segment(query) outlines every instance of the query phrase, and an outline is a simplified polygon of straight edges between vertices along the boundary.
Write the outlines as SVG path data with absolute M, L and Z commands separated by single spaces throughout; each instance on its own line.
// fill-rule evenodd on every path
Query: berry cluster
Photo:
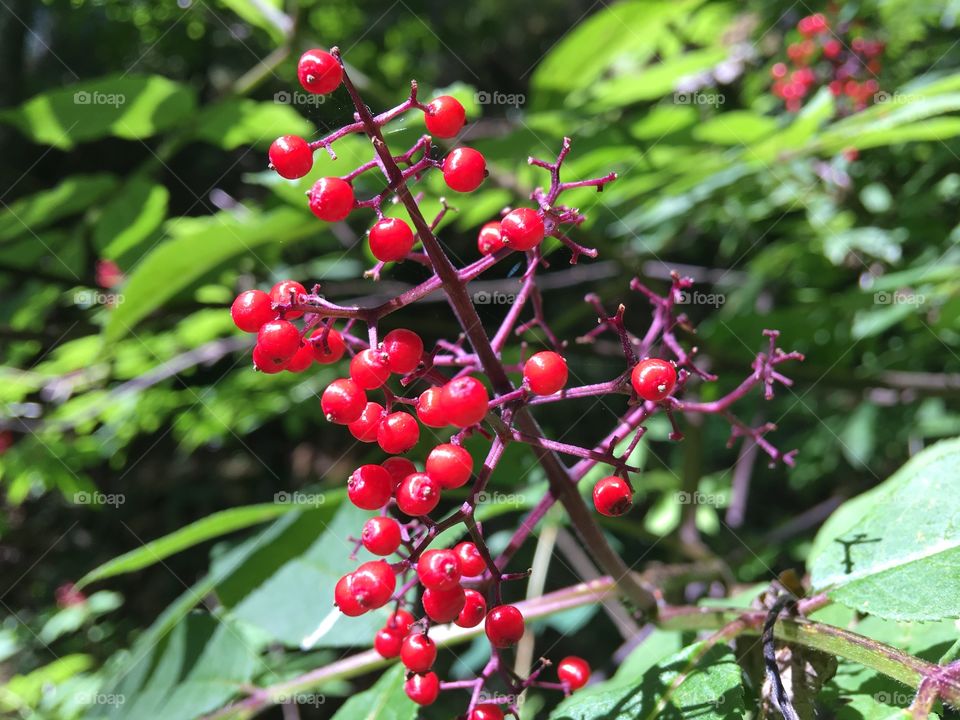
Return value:
M 833 26 L 823 14 L 817 13 L 800 19 L 796 27 L 799 39 L 786 47 L 789 64 L 779 61 L 770 68 L 773 79 L 772 93 L 784 101 L 787 111 L 798 112 L 801 108 L 805 98 L 819 87 L 827 84 L 831 93 L 843 102 L 837 106 L 841 114 L 862 110 L 871 104 L 879 89 L 877 78 L 882 68 L 881 58 L 885 45 L 880 41 L 866 38 L 847 23 L 838 23 Z
M 557 683 L 540 679 L 550 662 L 545 657 L 525 679 L 510 672 L 500 657 L 526 633 L 522 605 L 503 601 L 503 584 L 528 577 L 529 571 L 505 572 L 510 560 L 554 502 L 561 502 L 606 572 L 619 578 L 639 611 L 656 612 L 656 601 L 636 583 L 604 538 L 575 486 L 598 463 L 612 468 L 592 489 L 598 516 L 623 516 L 634 503 L 628 461 L 652 415 L 663 411 L 673 424 L 672 439 L 681 439 L 675 413 L 719 414 L 732 423 L 732 438 L 749 437 L 773 459 L 792 464 L 793 453 L 782 454 L 763 437 L 773 426 L 750 427 L 731 414 L 730 405 L 758 385 L 771 397 L 774 383 L 790 383 L 775 367 L 800 356 L 776 348 L 776 332 L 769 332 L 769 350 L 757 355 L 752 375 L 727 396 L 705 404 L 678 398 L 689 378 L 716 379 L 695 366 L 673 333 L 690 325 L 674 306 L 692 282 L 674 275 L 668 295 L 658 296 L 636 280 L 631 286 L 653 304 L 653 322 L 641 337 L 626 328 L 623 304 L 614 316 L 607 316 L 599 299 L 589 295 L 601 322 L 578 341 L 588 344 L 607 331 L 618 335 L 626 362 L 626 370 L 608 382 L 570 387 L 571 371 L 561 342 L 546 322 L 536 284 L 538 268 L 546 266 L 543 243 L 550 236 L 571 250 L 571 262 L 598 254 L 567 236 L 586 219 L 579 210 L 559 203 L 560 194 L 577 187 L 601 190 L 617 176 L 561 182 L 561 167 L 571 147 L 566 138 L 556 161 L 528 160 L 550 173 L 550 186 L 532 191 L 533 207 L 507 208 L 479 230 L 478 260 L 456 269 L 433 233 L 448 206 L 428 223 L 408 185 L 437 169 L 451 190 L 468 194 L 487 178 L 486 159 L 475 149 L 456 146 L 441 159 L 433 157 L 433 137 L 454 138 L 466 123 L 463 107 L 452 97 L 442 96 L 425 105 L 418 101 L 415 82 L 407 101 L 374 117 L 347 76 L 337 51 L 310 50 L 301 57 L 297 74 L 307 92 L 328 93 L 344 86 L 356 110 L 353 122 L 317 141 L 280 137 L 270 149 L 270 163 L 283 178 L 300 178 L 311 170 L 313 152 L 322 148 L 336 158 L 331 144 L 348 134 L 365 133 L 371 140 L 376 157 L 342 176 L 318 178 L 307 195 L 310 208 L 322 221 L 339 222 L 358 210 L 370 210 L 377 217 L 368 234 L 370 249 L 380 263 L 366 275 L 377 279 L 385 264 L 415 258 L 431 272 L 419 285 L 375 307 L 338 305 L 291 279 L 278 283 L 268 292 L 248 290 L 237 296 L 231 311 L 238 329 L 257 334 L 252 363 L 260 372 L 304 372 L 312 363 L 333 364 L 349 356 L 347 375 L 328 383 L 319 402 L 326 421 L 343 426 L 360 443 L 376 443 L 389 458 L 357 467 L 346 481 L 350 503 L 371 513 L 354 542 L 379 559 L 362 563 L 336 582 L 334 604 L 345 616 L 357 616 L 392 605 L 390 616 L 372 641 L 382 658 L 398 658 L 407 670 L 406 695 L 421 705 L 433 704 L 442 690 L 470 689 L 469 720 L 490 720 L 518 714 L 514 699 L 530 686 L 573 692 L 588 682 L 591 668 L 582 658 L 570 656 L 556 664 Z M 492 555 L 473 512 L 508 443 L 531 445 L 551 482 L 551 491 L 531 510 L 498 558 Z M 624 397 L 628 406 L 620 424 L 592 449 L 546 438 L 531 412 L 541 404 L 607 395 Z M 466 290 L 467 283 L 513 253 L 523 253 L 527 264 L 520 290 L 495 335 L 489 339 Z M 441 623 L 483 629 L 491 649 L 490 661 L 475 680 L 442 682 L 433 670 L 439 651 L 430 629 Z M 430 349 L 414 331 L 399 327 L 379 336 L 380 320 L 442 288 L 464 332 L 455 342 L 437 338 Z M 428 133 L 401 155 L 390 154 L 381 127 L 410 110 L 422 111 Z M 514 365 L 504 365 L 501 355 L 508 339 L 536 325 L 551 346 Z M 363 173 L 377 168 L 388 178 L 387 188 L 372 197 L 359 200 L 352 184 Z M 404 455 L 420 442 L 422 425 L 435 437 L 449 435 L 428 450 L 422 468 Z M 510 692 L 502 702 L 480 702 L 482 692 L 497 676 Z M 486 458 L 479 465 L 463 443 L 472 436 L 490 441 Z M 465 537 L 453 547 L 437 547 L 438 534 L 459 527 Z M 383 204 L 395 197 L 411 221 L 383 215 Z M 613 448 L 633 434 L 626 451 L 616 455 Z M 572 468 L 559 461 L 560 454 L 579 459 Z M 520 325 L 521 312 L 532 307 L 533 319 Z M 443 500 L 458 499 L 442 513 Z

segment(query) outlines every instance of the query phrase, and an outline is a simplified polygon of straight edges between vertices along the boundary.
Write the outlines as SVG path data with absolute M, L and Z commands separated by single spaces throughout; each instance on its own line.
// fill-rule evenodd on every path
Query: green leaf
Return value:
M 17 108 L 0 112 L 0 120 L 14 125 L 33 141 L 67 150 L 82 142 L 112 136 L 128 139 L 143 139 L 178 125 L 194 111 L 195 103 L 193 92 L 187 87 L 160 76 L 114 75 L 82 82 L 35 96 Z
M 105 206 L 94 228 L 94 242 L 103 257 L 116 260 L 148 239 L 155 233 L 166 217 L 169 197 L 169 192 L 164 186 L 156 184 L 144 177 L 135 177 L 123 186 Z
M 333 720 L 414 720 L 417 716 L 418 706 L 406 696 L 403 688 L 404 676 L 403 667 L 396 665 L 389 670 L 383 673 L 375 684 L 368 690 L 352 697 L 333 715 Z
M 230 99 L 204 109 L 196 119 L 198 138 L 229 150 L 242 146 L 266 147 L 279 136 L 289 134 L 307 137 L 313 132 L 313 126 L 300 115 L 289 103 L 299 98 L 324 98 L 299 92 L 295 94 L 281 92 L 276 94 L 274 102 L 260 102 L 243 98 Z
M 223 4 L 247 22 L 268 32 L 274 41 L 279 42 L 292 30 L 292 20 L 282 10 L 282 0 L 220 0 Z
M 775 131 L 779 124 L 772 118 L 747 111 L 732 111 L 719 114 L 701 123 L 695 127 L 692 134 L 697 140 L 722 145 L 748 145 L 759 140 Z
M 27 233 L 35 233 L 65 217 L 84 211 L 117 186 L 117 180 L 112 176 L 105 174 L 77 175 L 69 177 L 53 188 L 25 197 L 5 205 L 0 211 L 0 240 L 8 240 Z
M 960 497 L 955 487 L 960 457 L 960 439 L 937 443 L 918 454 L 880 486 L 840 507 L 818 533 L 811 555 L 812 584 L 819 591 L 827 590 L 831 598 L 861 612 L 898 620 L 936 620 L 958 616 L 960 605 Z

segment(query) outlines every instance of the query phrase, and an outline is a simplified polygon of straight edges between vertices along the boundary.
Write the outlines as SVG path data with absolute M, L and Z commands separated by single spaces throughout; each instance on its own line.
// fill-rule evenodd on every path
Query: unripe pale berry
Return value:
M 381 351 L 387 355 L 387 364 L 391 372 L 398 374 L 408 374 L 417 368 L 421 360 L 424 349 L 423 342 L 417 333 L 407 329 L 396 329 L 388 332 L 381 342 Z
M 370 249 L 375 258 L 383 262 L 393 262 L 403 260 L 411 251 L 415 242 L 414 234 L 406 222 L 397 218 L 384 218 L 376 223 L 371 229 L 368 236 Z
M 318 179 L 308 194 L 310 210 L 320 219 L 329 222 L 337 222 L 346 218 L 353 208 L 355 198 L 351 184 L 337 177 L 326 177 Z
M 367 397 L 363 390 L 350 379 L 341 378 L 331 382 L 324 391 L 321 397 L 321 408 L 328 421 L 345 425 L 353 422 L 360 418 L 367 404 Z
M 452 380 L 443 386 L 441 397 L 441 406 L 443 415 L 447 418 L 448 422 L 458 427 L 463 428 L 479 423 L 486 415 L 489 400 L 489 396 L 485 387 L 481 382 L 470 376 L 464 376 Z
M 445 159 L 442 166 L 444 180 L 449 188 L 457 192 L 470 192 L 476 189 L 483 181 L 486 175 L 486 169 L 485 160 L 482 154 L 471 148 L 461 147 L 453 150 Z
M 231 306 L 231 316 L 235 325 L 244 332 L 255 333 L 259 331 L 260 327 L 276 318 L 278 313 L 272 309 L 272 300 L 268 294 L 260 290 L 248 290 L 238 295 Z
M 461 570 L 458 556 L 450 549 L 432 549 L 424 552 L 419 559 L 417 565 L 417 573 L 420 583 L 426 588 L 442 590 L 449 590 L 458 586 L 461 575 Z
M 287 179 L 298 179 L 309 173 L 313 164 L 313 153 L 306 141 L 298 136 L 286 135 L 278 138 L 271 144 L 268 154 L 271 165 L 280 176 Z
M 487 610 L 486 602 L 482 594 L 475 590 L 471 589 L 464 590 L 465 600 L 464 605 L 454 623 L 462 628 L 469 628 L 477 626 L 485 617 Z
M 431 669 L 436 659 L 437 649 L 435 644 L 426 634 L 416 633 L 407 636 L 402 644 L 400 656 L 402 664 L 411 672 L 423 673 Z
M 277 361 L 285 361 L 291 358 L 300 346 L 300 333 L 293 324 L 285 320 L 273 320 L 261 326 L 258 332 L 257 344 L 264 356 Z
M 399 524 L 395 519 L 384 516 L 377 516 L 368 519 L 364 525 L 361 535 L 361 540 L 365 548 L 374 555 L 383 556 L 391 555 L 398 549 L 401 543 L 401 530 Z
M 676 385 L 677 375 L 675 366 L 668 361 L 656 358 L 646 358 L 638 363 L 634 368 L 631 374 L 632 385 L 638 396 L 645 400 L 658 402 L 663 400 L 670 395 Z
M 505 648 L 517 644 L 524 633 L 524 621 L 523 616 L 519 609 L 511 605 L 502 605 L 494 608 L 488 613 L 485 622 L 485 632 L 492 645 L 498 648 Z
M 618 476 L 611 476 L 600 479 L 596 484 L 593 491 L 593 499 L 596 510 L 603 515 L 613 517 L 622 515 L 629 511 L 632 505 L 632 492 L 627 482 Z
M 312 333 L 310 339 L 310 344 L 312 347 L 315 360 L 321 364 L 331 364 L 340 360 L 345 353 L 346 348 L 342 337 L 339 332 L 331 328 L 326 337 L 326 345 L 323 339 L 324 328 L 319 328 Z
M 413 674 L 404 682 L 404 689 L 407 696 L 414 702 L 422 706 L 427 706 L 433 704 L 436 700 L 439 694 L 440 689 L 439 680 L 435 673 L 429 672 L 425 674 Z
M 298 63 L 298 78 L 303 88 L 308 92 L 316 94 L 328 94 L 338 87 L 342 80 L 343 72 L 341 65 L 333 55 L 321 49 L 311 49 L 302 54 Z
M 460 102 L 451 96 L 445 95 L 436 98 L 428 104 L 424 119 L 428 132 L 435 137 L 444 138 L 451 138 L 457 135 L 465 123 L 465 110 Z
M 365 349 L 353 357 L 350 362 L 350 377 L 360 387 L 366 390 L 380 387 L 390 378 L 390 371 L 382 353 L 376 350 Z
M 504 247 L 501 230 L 501 225 L 499 221 L 492 221 L 485 224 L 481 229 L 478 235 L 477 242 L 478 251 L 483 255 L 487 255 L 495 253 Z
M 288 304 L 296 302 L 299 296 L 306 294 L 306 290 L 302 284 L 293 280 L 284 280 L 275 284 L 270 292 L 270 297 L 273 303 L 278 304 Z M 288 311 L 284 313 L 284 319 L 290 320 L 298 318 L 303 315 L 303 311 Z
M 376 442 L 379 428 L 384 415 L 384 410 L 383 406 L 375 402 L 368 402 L 359 418 L 347 426 L 351 434 L 359 441 L 369 443 Z
M 347 482 L 348 496 L 352 503 L 361 509 L 370 510 L 376 510 L 381 508 L 391 499 L 392 480 L 388 472 L 381 465 L 368 464 L 359 467 L 351 475 Z
M 419 426 L 415 418 L 408 413 L 399 411 L 387 415 L 381 422 L 377 434 L 377 442 L 384 452 L 392 454 L 398 454 L 406 452 L 416 445 L 419 439 Z
M 473 542 L 465 541 L 456 545 L 453 549 L 460 561 L 462 575 L 465 577 L 472 577 L 481 575 L 486 569 L 486 563 L 476 545 Z
M 531 250 L 542 242 L 545 232 L 543 220 L 538 212 L 529 208 L 517 208 L 509 213 L 501 220 L 500 225 L 502 240 L 504 244 L 514 250 L 523 251 Z
M 590 665 L 582 658 L 575 656 L 568 656 L 561 660 L 557 666 L 557 675 L 561 682 L 566 683 L 572 691 L 582 688 L 589 680 L 591 673 Z
M 446 443 L 436 446 L 428 455 L 425 466 L 425 472 L 437 481 L 443 489 L 449 489 L 461 487 L 470 479 L 473 467 L 473 459 L 469 452 L 461 446 Z
M 442 404 L 442 387 L 431 387 L 424 391 L 418 398 L 416 408 L 417 415 L 420 420 L 425 426 L 436 428 L 443 427 L 450 424 L 444 412 Z
M 568 377 L 568 369 L 565 359 L 556 352 L 544 351 L 536 354 L 529 358 L 524 365 L 523 372 L 524 378 L 531 391 L 538 395 L 551 395 L 561 390 L 566 385 Z
M 424 590 L 421 600 L 425 612 L 430 619 L 438 623 L 447 623 L 456 620 L 465 605 L 466 597 L 463 588 L 457 586 L 448 590 L 440 590 L 429 588 Z
M 397 505 L 402 512 L 411 516 L 421 516 L 429 514 L 439 503 L 441 495 L 441 488 L 437 482 L 424 473 L 413 473 L 402 480 L 396 491 L 396 497 Z

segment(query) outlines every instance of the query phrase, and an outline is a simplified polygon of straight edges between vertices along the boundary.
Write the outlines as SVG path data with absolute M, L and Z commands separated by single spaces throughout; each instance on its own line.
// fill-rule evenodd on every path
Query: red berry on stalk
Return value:
M 538 395 L 551 395 L 559 391 L 566 385 L 568 377 L 568 369 L 565 359 L 556 352 L 544 351 L 536 354 L 529 358 L 524 365 L 523 372 L 524 378 L 531 391 Z
M 464 605 L 454 623 L 462 628 L 469 628 L 477 626 L 485 617 L 487 610 L 486 602 L 482 594 L 475 590 L 471 589 L 464 590 L 465 600 Z
M 400 655 L 402 664 L 411 672 L 423 673 L 431 669 L 436 659 L 437 651 L 435 643 L 424 633 L 409 634 L 403 641 Z
M 343 72 L 341 65 L 335 57 L 329 53 L 320 49 L 310 49 L 300 57 L 298 64 L 298 78 L 303 88 L 310 93 L 319 94 L 328 94 L 338 87 L 342 80 Z
M 466 597 L 463 588 L 457 586 L 449 590 L 441 590 L 429 588 L 424 591 L 421 600 L 425 612 L 430 619 L 438 623 L 447 623 L 456 620 L 465 605 Z
M 416 445 L 419 439 L 419 426 L 415 418 L 408 413 L 399 411 L 387 415 L 381 422 L 377 434 L 377 441 L 382 450 L 387 453 L 394 454 L 404 453 Z
M 361 615 L 368 610 L 360 603 L 357 595 L 353 588 L 353 574 L 351 573 L 341 577 L 335 586 L 334 595 L 334 602 L 343 614 L 353 618 Z
M 244 332 L 253 333 L 258 332 L 261 326 L 275 319 L 278 313 L 272 309 L 272 301 L 268 294 L 260 290 L 248 290 L 238 295 L 231 306 L 231 316 L 236 327 Z
M 670 395 L 676 385 L 677 375 L 675 366 L 670 362 L 656 358 L 646 358 L 638 363 L 634 368 L 631 375 L 632 386 L 642 400 L 658 402 L 663 400 Z
M 390 500 L 392 493 L 392 480 L 389 473 L 382 466 L 373 464 L 367 464 L 359 467 L 351 474 L 347 482 L 348 496 L 352 503 L 359 508 L 367 510 L 376 510 L 381 508 Z
M 442 405 L 442 387 L 431 387 L 424 391 L 417 400 L 416 411 L 418 417 L 425 426 L 436 428 L 443 427 L 449 424 Z
M 415 620 L 412 614 L 403 609 L 399 609 L 389 616 L 384 628 L 404 636 L 409 632 Z
M 489 401 L 489 396 L 485 387 L 481 382 L 470 376 L 464 376 L 452 380 L 442 387 L 441 404 L 442 411 L 449 423 L 461 428 L 469 427 L 480 422 L 486 414 Z
M 423 340 L 414 332 L 407 329 L 396 329 L 387 333 L 381 342 L 381 349 L 387 356 L 387 365 L 391 372 L 398 374 L 406 374 L 415 370 L 421 361 L 424 349 Z
M 350 379 L 341 378 L 330 383 L 324 391 L 321 397 L 321 409 L 328 421 L 346 425 L 359 419 L 366 407 L 367 401 L 365 392 Z
M 610 476 L 601 479 L 596 484 L 593 491 L 593 499 L 596 510 L 603 515 L 613 517 L 622 515 L 629 511 L 632 506 L 632 491 L 626 481 L 617 476 Z
M 445 95 L 436 98 L 428 104 L 424 119 L 428 132 L 435 137 L 444 138 L 451 138 L 456 136 L 462 128 L 465 122 L 465 110 L 460 102 L 451 96 Z
M 267 356 L 259 345 L 255 345 L 252 352 L 252 358 L 255 369 L 266 374 L 275 374 L 284 370 L 290 361 L 286 360 L 280 360 Z
M 351 184 L 337 177 L 325 177 L 317 180 L 308 194 L 310 210 L 320 219 L 329 222 L 337 222 L 346 218 L 353 208 L 355 198 Z
M 312 347 L 315 360 L 321 364 L 331 364 L 340 360 L 343 356 L 346 349 L 345 344 L 339 332 L 331 328 L 326 337 L 326 345 L 323 339 L 324 328 L 319 328 L 312 333 L 310 339 L 310 344 Z
M 401 530 L 398 522 L 392 518 L 383 516 L 377 516 L 367 520 L 361 533 L 361 540 L 365 548 L 374 555 L 385 556 L 393 554 L 399 547 L 401 543 Z
M 517 208 L 506 215 L 500 222 L 501 235 L 504 244 L 514 250 L 522 251 L 531 250 L 542 242 L 545 232 L 543 219 L 537 211 L 529 208 Z
M 476 189 L 483 181 L 486 175 L 485 159 L 481 153 L 471 148 L 460 147 L 453 150 L 445 159 L 442 166 L 444 180 L 449 188 L 457 192 L 470 192 Z
M 396 578 L 394 572 L 388 563 L 382 560 L 376 560 L 361 564 L 352 575 L 351 588 L 354 592 L 360 605 L 368 609 L 377 609 L 388 603 L 396 587 Z
M 417 572 L 419 581 L 425 588 L 443 590 L 449 590 L 458 586 L 461 575 L 461 570 L 458 556 L 450 549 L 432 549 L 423 553 L 417 562 Z
M 275 284 L 270 292 L 270 297 L 273 303 L 278 304 L 289 304 L 297 301 L 299 296 L 306 294 L 306 290 L 302 284 L 293 280 L 284 280 Z M 285 319 L 290 320 L 298 318 L 303 315 L 303 311 L 287 311 L 284 315 Z
M 414 702 L 422 706 L 428 706 L 435 702 L 439 694 L 440 688 L 439 680 L 434 672 L 429 672 L 425 674 L 413 674 L 404 682 L 404 690 L 407 696 Z
M 461 570 L 463 577 L 472 577 L 481 575 L 486 569 L 486 563 L 476 545 L 473 542 L 465 541 L 456 545 L 453 549 L 460 561 Z
M 417 469 L 413 462 L 406 458 L 394 456 L 386 459 L 380 465 L 390 473 L 393 485 L 393 491 L 397 488 L 404 478 L 411 474 L 416 473 Z
M 404 513 L 411 516 L 421 516 L 429 514 L 438 505 L 441 495 L 441 488 L 437 482 L 424 473 L 413 473 L 402 480 L 396 491 L 396 499 L 399 509 Z
M 561 682 L 566 683 L 572 691 L 582 688 L 589 680 L 591 673 L 590 665 L 582 658 L 575 656 L 569 656 L 562 659 L 557 666 L 557 675 Z
M 350 373 L 351 379 L 364 389 L 374 389 L 383 385 L 390 378 L 390 371 L 382 353 L 371 349 L 366 349 L 354 356 L 350 362 Z
M 400 656 L 404 636 L 401 634 L 386 627 L 384 627 L 377 632 L 374 639 L 374 648 L 380 656 L 386 659 L 394 658 Z
M 469 715 L 467 720 L 504 720 L 504 714 L 500 707 L 491 703 L 482 703 L 475 706 Z
M 309 173 L 313 164 L 313 153 L 306 141 L 298 136 L 290 135 L 278 137 L 271 145 L 268 152 L 270 164 L 281 177 L 288 179 L 298 179 Z
M 299 347 L 293 356 L 285 364 L 284 369 L 290 372 L 299 373 L 305 371 L 314 361 L 313 351 L 309 344 L 305 343 Z
M 285 320 L 273 320 L 261 326 L 258 332 L 257 345 L 265 357 L 278 361 L 289 360 L 300 346 L 300 334 L 296 326 Z
M 495 253 L 505 247 L 502 237 L 501 229 L 501 225 L 499 221 L 492 221 L 484 224 L 478 235 L 477 242 L 478 251 L 483 255 L 487 255 Z
M 470 479 L 473 467 L 473 459 L 469 452 L 462 447 L 448 443 L 444 443 L 435 447 L 426 458 L 425 472 L 439 483 L 443 489 L 449 489 L 461 487 Z
M 377 260 L 384 262 L 393 262 L 403 260 L 411 251 L 415 242 L 414 234 L 406 222 L 397 218 L 384 218 L 376 223 L 370 230 L 368 239 L 371 252 Z
M 348 429 L 353 436 L 359 441 L 368 443 L 376 442 L 377 438 L 378 430 L 384 414 L 384 410 L 383 406 L 375 402 L 368 402 L 360 417 L 355 421 L 348 424 Z
M 524 621 L 523 616 L 519 609 L 511 605 L 502 605 L 494 608 L 487 614 L 485 625 L 485 632 L 492 645 L 498 648 L 505 648 L 517 644 L 524 632 Z

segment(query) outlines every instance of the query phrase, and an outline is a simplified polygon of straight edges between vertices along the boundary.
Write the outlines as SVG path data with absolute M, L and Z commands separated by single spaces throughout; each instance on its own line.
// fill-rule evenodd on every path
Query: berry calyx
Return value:
M 461 575 L 460 562 L 458 556 L 452 550 L 444 549 L 432 549 L 423 553 L 417 564 L 417 572 L 419 581 L 425 588 L 443 590 L 449 590 L 458 586 Z
M 416 445 L 419 439 L 419 426 L 415 418 L 408 413 L 399 411 L 387 415 L 380 423 L 377 434 L 377 442 L 383 451 L 390 454 L 398 454 L 406 452 Z
M 438 623 L 447 623 L 456 620 L 465 605 L 466 599 L 465 592 L 461 587 L 457 586 L 448 590 L 441 590 L 429 588 L 424 591 L 421 600 L 424 611 L 431 620 Z
M 406 458 L 394 456 L 386 459 L 380 465 L 390 473 L 394 491 L 399 486 L 403 479 L 409 475 L 418 472 L 413 462 Z
M 297 70 L 298 78 L 303 88 L 308 92 L 316 94 L 328 94 L 338 87 L 342 80 L 343 72 L 341 65 L 333 55 L 321 49 L 311 49 L 302 54 L 299 60 Z
M 318 179 L 309 192 L 308 196 L 310 209 L 319 219 L 329 222 L 337 222 L 346 218 L 352 210 L 355 200 L 352 185 L 344 180 L 334 177 L 325 177 Z
M 435 702 L 439 694 L 440 687 L 439 680 L 434 672 L 429 672 L 425 674 L 413 674 L 404 682 L 404 690 L 407 696 L 414 702 L 422 706 L 428 706 Z
M 272 309 L 272 300 L 268 294 L 260 290 L 248 290 L 238 295 L 231 306 L 231 317 L 237 328 L 244 332 L 255 333 L 266 323 L 271 321 L 277 317 L 277 312 Z
M 536 354 L 529 358 L 524 365 L 523 372 L 524 379 L 532 392 L 538 395 L 551 395 L 559 391 L 566 385 L 568 378 L 568 369 L 565 359 L 556 352 L 544 351 Z
M 350 377 L 360 387 L 364 389 L 374 389 L 383 385 L 390 378 L 390 371 L 382 354 L 373 349 L 366 349 L 355 355 L 350 362 Z
M 538 212 L 529 208 L 517 208 L 506 215 L 501 221 L 500 226 L 503 244 L 514 250 L 522 251 L 531 250 L 542 242 L 545 232 L 543 220 Z
M 644 400 L 658 402 L 668 397 L 675 387 L 677 376 L 676 368 L 672 363 L 658 358 L 646 358 L 638 363 L 633 369 L 631 376 L 632 385 L 638 396 Z
M 368 402 L 359 418 L 347 426 L 351 434 L 359 441 L 369 443 L 376 442 L 378 431 L 384 414 L 384 410 L 383 406 L 375 402 Z
M 505 648 L 516 644 L 523 635 L 525 626 L 523 616 L 519 609 L 512 605 L 502 605 L 493 608 L 487 615 L 485 622 L 485 632 L 492 645 L 498 648 Z
M 289 304 L 297 301 L 299 295 L 306 295 L 306 290 L 302 284 L 293 280 L 284 280 L 275 284 L 270 292 L 270 298 L 274 304 Z M 287 311 L 284 315 L 285 319 L 290 320 L 298 318 L 303 315 L 303 311 Z
M 381 343 L 381 349 L 386 355 L 387 365 L 391 372 L 398 374 L 406 374 L 416 370 L 421 360 L 424 349 L 423 342 L 417 333 L 407 329 L 397 329 L 389 331 Z
M 391 517 L 377 516 L 367 520 L 361 533 L 361 540 L 364 548 L 376 556 L 387 556 L 393 554 L 399 547 L 401 543 L 401 531 L 399 523 Z
M 463 607 L 454 622 L 457 625 L 464 628 L 469 628 L 477 626 L 485 617 L 487 610 L 486 602 L 482 594 L 475 590 L 471 589 L 464 590 L 465 602 Z
M 298 136 L 286 135 L 278 138 L 271 144 L 268 153 L 270 163 L 274 170 L 282 177 L 286 179 L 298 179 L 309 173 L 313 164 L 313 153 L 306 141 Z
M 351 588 L 361 606 L 369 610 L 379 608 L 388 603 L 396 587 L 396 578 L 394 572 L 388 563 L 382 560 L 376 560 L 361 564 L 352 575 Z
M 596 484 L 593 491 L 593 501 L 596 509 L 600 514 L 610 517 L 620 516 L 628 512 L 632 506 L 632 490 L 626 481 L 616 475 L 600 479 Z
M 441 404 L 442 412 L 450 424 L 463 428 L 479 423 L 486 414 L 489 401 L 489 396 L 485 387 L 481 382 L 470 376 L 464 376 L 452 380 L 442 387 Z
M 386 659 L 394 658 L 400 656 L 404 636 L 399 633 L 388 628 L 384 627 L 377 632 L 374 638 L 374 648 L 379 655 Z
M 484 157 L 481 153 L 471 148 L 461 147 L 453 150 L 445 159 L 442 166 L 443 178 L 449 188 L 457 192 L 470 192 L 476 189 L 483 181 L 486 175 L 486 166 Z
M 442 405 L 442 387 L 431 387 L 424 391 L 418 398 L 416 406 L 416 412 L 419 419 L 425 426 L 436 428 L 443 427 L 449 424 Z
M 255 369 L 266 374 L 275 374 L 284 370 L 290 361 L 281 360 L 267 356 L 261 347 L 255 344 L 252 354 L 252 358 Z
M 303 344 L 297 350 L 291 358 L 285 364 L 284 369 L 290 372 L 297 373 L 305 371 L 313 363 L 314 359 L 312 348 L 307 344 Z
M 576 690 L 581 688 L 586 685 L 589 680 L 591 673 L 590 665 L 583 659 L 577 656 L 567 656 L 560 661 L 557 667 L 557 675 L 560 681 L 568 685 L 571 690 Z
M 406 222 L 397 218 L 384 218 L 376 223 L 370 230 L 368 238 L 371 252 L 377 260 L 384 262 L 393 262 L 403 260 L 411 251 L 415 242 L 414 234 Z
M 410 634 L 403 641 L 400 655 L 401 661 L 406 668 L 412 672 L 421 673 L 428 672 L 436 660 L 437 650 L 435 643 L 425 634 Z
M 340 360 L 345 353 L 346 347 L 341 335 L 334 329 L 330 329 L 326 337 L 326 345 L 323 338 L 324 328 L 319 328 L 312 333 L 309 343 L 312 347 L 314 358 L 319 364 L 331 364 Z
M 359 467 L 351 475 L 347 483 L 348 497 L 355 506 L 367 510 L 376 510 L 381 508 L 390 500 L 392 493 L 392 480 L 389 473 L 380 465 L 368 464 Z
M 476 545 L 473 542 L 465 541 L 456 545 L 453 549 L 460 561 L 461 572 L 464 577 L 473 577 L 481 575 L 486 569 L 486 563 Z
M 353 588 L 353 573 L 342 576 L 335 585 L 334 594 L 334 603 L 343 614 L 353 618 L 363 614 L 368 610 L 359 601 L 358 597 Z
M 442 489 L 449 489 L 461 487 L 470 479 L 473 467 L 473 459 L 469 452 L 462 447 L 448 443 L 444 443 L 435 447 L 426 458 L 425 472 L 439 483 Z
M 431 135 L 441 138 L 451 138 L 456 136 L 462 128 L 465 122 L 465 110 L 461 103 L 452 96 L 444 95 L 436 98 L 427 105 L 424 118 L 426 128 Z
M 347 425 L 359 419 L 366 407 L 367 399 L 365 392 L 356 383 L 349 379 L 341 378 L 331 382 L 324 391 L 321 397 L 321 409 L 327 420 L 334 423 Z
M 501 226 L 500 221 L 491 221 L 482 226 L 477 239 L 477 245 L 479 252 L 483 255 L 489 255 L 494 253 L 505 247 L 502 237 Z
M 427 515 L 438 505 L 441 494 L 441 488 L 437 482 L 424 473 L 412 473 L 402 480 L 396 491 L 396 497 L 397 505 L 402 512 L 411 516 L 420 516 Z
M 285 361 L 290 359 L 296 352 L 300 346 L 300 335 L 298 329 L 291 322 L 284 320 L 273 320 L 262 325 L 258 331 L 257 344 L 265 358 L 269 358 L 278 361 Z
M 504 720 L 504 713 L 497 705 L 490 703 L 481 703 L 473 708 L 468 717 L 468 720 Z

